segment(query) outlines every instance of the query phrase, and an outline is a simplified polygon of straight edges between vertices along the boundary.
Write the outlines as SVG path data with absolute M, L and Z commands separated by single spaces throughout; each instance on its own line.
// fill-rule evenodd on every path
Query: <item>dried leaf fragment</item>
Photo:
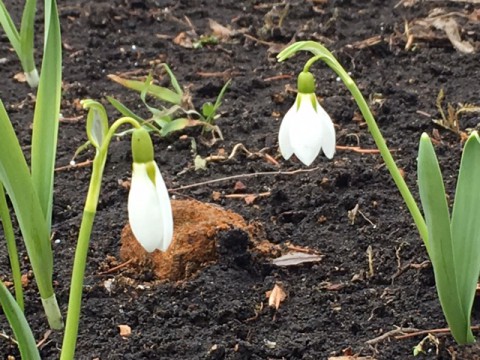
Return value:
M 213 201 L 218 201 L 220 200 L 222 196 L 221 192 L 215 191 L 213 191 L 211 197 Z
M 475 51 L 473 46 L 469 42 L 461 40 L 460 32 L 458 23 L 451 17 L 438 17 L 433 21 L 432 25 L 439 30 L 443 30 L 454 47 L 460 52 L 467 54 L 473 53 Z
M 23 288 L 24 286 L 24 288 L 28 286 L 29 282 L 29 278 L 28 274 L 22 274 L 21 277 L 21 283 Z
M 125 337 L 127 337 L 131 335 L 131 327 L 127 325 L 118 325 L 119 331 L 120 336 Z
M 26 81 L 26 77 L 24 73 L 22 72 L 15 74 L 13 77 L 15 80 L 21 83 L 25 83 Z
M 214 20 L 210 19 L 209 20 L 209 25 L 214 35 L 223 40 L 226 40 L 231 37 L 234 33 L 232 30 L 220 24 Z
M 194 43 L 198 40 L 198 35 L 193 31 L 189 31 L 185 32 L 181 32 L 173 39 L 173 43 L 174 43 L 185 48 L 192 48 L 194 47 Z
M 273 259 L 272 263 L 277 266 L 293 266 L 303 264 L 303 263 L 318 262 L 322 260 L 323 256 L 318 254 L 311 254 L 300 252 L 293 251 L 295 252 L 290 252 L 277 258 Z
M 247 189 L 246 185 L 242 182 L 237 180 L 234 186 L 234 192 L 243 192 Z
M 266 294 L 267 299 L 268 297 L 268 304 L 269 306 L 274 308 L 277 310 L 279 309 L 281 302 L 283 302 L 286 298 L 286 294 L 282 287 L 277 283 L 271 291 L 267 291 Z
M 255 200 L 256 200 L 258 196 L 254 194 L 248 194 L 248 195 L 244 197 L 244 200 L 247 205 L 249 205 L 253 204 Z

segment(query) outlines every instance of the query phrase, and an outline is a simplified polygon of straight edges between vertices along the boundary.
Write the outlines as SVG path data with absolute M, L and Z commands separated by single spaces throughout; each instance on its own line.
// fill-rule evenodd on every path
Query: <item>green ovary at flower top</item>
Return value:
M 170 200 L 166 186 L 158 167 L 154 160 L 152 142 L 147 130 L 140 128 L 135 130 L 132 135 L 132 141 L 133 167 L 131 185 L 128 202 L 128 208 L 129 220 L 132 231 L 136 238 L 146 251 L 151 252 L 157 249 L 163 251 L 167 250 L 173 238 L 173 218 Z
M 285 159 L 289 159 L 294 153 L 299 160 L 307 166 L 311 164 L 322 150 L 326 157 L 331 159 L 335 152 L 335 130 L 331 118 L 321 106 L 318 102 L 315 93 L 315 81 L 313 75 L 309 72 L 303 70 L 298 77 L 298 94 L 295 102 L 285 116 L 281 124 L 279 132 L 279 146 L 281 154 Z

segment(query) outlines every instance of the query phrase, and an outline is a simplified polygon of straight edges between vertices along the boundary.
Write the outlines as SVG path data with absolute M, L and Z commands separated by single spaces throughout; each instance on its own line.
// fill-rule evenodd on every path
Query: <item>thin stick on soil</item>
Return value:
M 409 338 L 417 336 L 421 336 L 429 334 L 444 335 L 450 334 L 450 332 L 451 332 L 449 328 L 436 328 L 438 329 L 422 330 L 421 330 L 407 334 L 396 336 L 395 337 L 396 340 L 400 340 Z M 471 326 L 471 330 L 474 331 L 480 330 L 480 326 Z
M 90 166 L 93 162 L 93 160 L 87 160 L 85 161 L 80 163 L 70 164 L 68 165 L 55 168 L 55 170 L 56 172 L 61 171 L 68 170 L 76 168 L 85 167 Z
M 129 260 L 120 264 L 105 271 L 99 273 L 96 275 L 100 276 L 113 273 L 122 268 L 126 266 L 132 262 L 133 260 L 133 258 Z
M 316 171 L 320 167 L 316 167 L 311 169 L 300 169 L 292 171 L 283 171 L 261 172 L 235 175 L 206 181 L 192 184 L 178 187 L 177 188 L 169 189 L 169 192 L 173 192 L 201 186 L 216 183 L 235 179 L 255 177 L 259 176 L 280 175 L 294 175 L 300 173 L 304 173 Z
M 418 333 L 419 331 L 418 329 L 412 328 L 406 328 L 396 327 L 398 328 L 389 331 L 373 339 L 366 341 L 365 343 L 369 345 L 374 345 L 394 336 L 399 334 L 412 333 Z
M 348 150 L 353 151 L 358 153 L 369 154 L 378 154 L 381 152 L 377 149 L 363 149 L 357 146 L 344 146 L 336 145 L 336 149 L 339 150 Z M 389 151 L 393 151 L 395 150 L 391 150 Z

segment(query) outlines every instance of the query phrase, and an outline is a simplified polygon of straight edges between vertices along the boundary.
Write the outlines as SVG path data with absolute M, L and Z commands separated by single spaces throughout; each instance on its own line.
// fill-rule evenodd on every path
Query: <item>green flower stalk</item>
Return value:
M 36 0 L 26 0 L 21 22 L 20 31 L 18 31 L 9 13 L 4 4 L 3 0 L 0 0 L 0 25 L 4 30 L 21 63 L 27 82 L 32 88 L 36 88 L 39 83 L 39 76 L 35 65 L 34 56 L 34 25 L 36 9 Z
M 153 159 L 153 146 L 148 132 L 134 119 L 126 117 L 117 120 L 109 128 L 106 112 L 102 105 L 92 100 L 85 100 L 82 105 L 89 110 L 87 118 L 87 134 L 89 141 L 96 149 L 96 155 L 93 162 L 93 168 L 78 239 L 73 268 L 66 325 L 61 355 L 61 360 L 70 360 L 74 359 L 81 307 L 82 292 L 87 256 L 93 224 L 98 203 L 105 164 L 111 139 L 116 133 L 119 127 L 126 124 L 134 128 L 132 135 L 132 150 L 134 162 L 133 166 L 132 183 L 129 198 L 129 216 L 139 241 L 149 252 L 157 248 L 164 250 L 169 244 L 173 230 L 173 222 L 171 218 L 170 201 L 161 175 L 156 164 Z M 150 221 L 139 218 L 143 216 L 148 220 L 152 218 L 153 214 L 159 216 Z M 158 208 L 158 202 L 163 205 Z M 144 227 L 138 228 L 139 223 Z
M 329 50 L 320 44 L 313 41 L 300 41 L 289 46 L 276 56 L 279 61 L 283 61 L 291 57 L 299 51 L 310 51 L 314 56 L 306 64 L 303 71 L 308 72 L 312 64 L 319 60 L 321 60 L 333 70 L 340 78 L 351 93 L 355 100 L 367 124 L 369 130 L 373 137 L 383 159 L 409 210 L 416 225 L 421 237 L 426 244 L 428 235 L 425 221 L 418 207 L 416 202 L 408 188 L 394 160 L 370 110 L 366 101 L 355 83 L 345 70 Z
M 421 201 L 425 216 L 424 219 L 393 158 L 366 102 L 355 83 L 331 53 L 323 46 L 312 41 L 303 41 L 292 44 L 278 55 L 279 62 L 285 60 L 299 51 L 310 51 L 314 55 L 305 65 L 303 73 L 308 72 L 311 65 L 320 60 L 326 63 L 341 79 L 350 91 L 358 105 L 385 163 L 413 218 L 433 265 L 437 291 L 444 314 L 454 338 L 460 344 L 471 343 L 475 340 L 471 331 L 470 318 L 480 272 L 480 232 L 477 225 L 479 215 L 480 193 L 480 137 L 476 132 L 472 133 L 465 145 L 460 166 L 454 204 L 451 217 L 446 199 L 442 176 L 432 143 L 426 133 L 421 136 L 418 158 L 418 184 Z M 279 145 L 282 149 L 282 140 Z

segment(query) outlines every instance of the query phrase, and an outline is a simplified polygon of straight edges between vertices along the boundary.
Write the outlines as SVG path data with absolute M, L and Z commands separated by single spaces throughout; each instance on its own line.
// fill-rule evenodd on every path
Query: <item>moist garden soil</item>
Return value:
M 386 333 L 399 328 L 428 330 L 446 327 L 435 289 L 433 273 L 423 245 L 410 216 L 378 153 L 348 90 L 322 62 L 313 66 L 319 99 L 336 124 L 338 150 L 331 162 L 321 155 L 308 169 L 294 158 L 286 161 L 279 157 L 277 135 L 281 119 L 295 99 L 296 76 L 308 58 L 304 53 L 282 64 L 274 59 L 279 50 L 294 40 L 318 40 L 331 49 L 354 78 L 371 105 L 384 135 L 416 198 L 416 158 L 419 137 L 423 131 L 433 136 L 451 200 L 462 147 L 462 135 L 433 123 L 442 117 L 435 103 L 442 88 L 447 102 L 457 111 L 461 104 L 480 105 L 479 55 L 457 51 L 443 31 L 418 22 L 440 8 L 457 22 L 461 38 L 479 51 L 479 13 L 472 1 L 327 0 L 283 2 L 237 1 L 72 0 L 59 2 L 63 37 L 64 80 L 56 178 L 52 245 L 55 256 L 55 288 L 62 311 L 66 314 L 73 256 L 91 171 L 87 162 L 95 155 L 91 149 L 78 155 L 75 166 L 68 166 L 77 148 L 85 142 L 85 112 L 78 101 L 89 98 L 105 103 L 111 120 L 120 116 L 105 99 L 111 95 L 143 116 L 149 116 L 137 93 L 125 89 L 108 78 L 109 74 L 142 79 L 151 71 L 158 84 L 169 85 L 161 63 L 168 63 L 198 110 L 205 101 L 213 101 L 226 81 L 233 79 L 219 110 L 218 124 L 225 140 L 208 144 L 212 136 L 196 126 L 161 138 L 155 135 L 156 159 L 173 198 L 202 201 L 236 212 L 256 230 L 254 234 L 228 227 L 217 233 L 214 259 L 188 273 L 187 279 L 157 281 L 154 271 L 120 264 L 121 233 L 127 221 L 128 182 L 132 172 L 129 135 L 112 141 L 88 258 L 76 359 L 323 359 L 358 355 L 359 359 L 413 359 L 413 348 L 426 337 L 426 333 L 399 339 Z M 0 94 L 27 154 L 31 137 L 31 122 L 35 96 L 26 84 L 13 79 L 20 67 L 4 35 L 0 38 L 1 78 Z M 26 281 L 26 313 L 45 359 L 58 359 L 63 334 L 49 331 L 23 245 L 20 249 Z M 459 348 L 448 334 L 438 334 L 424 342 L 422 359 L 480 359 L 478 344 Z M 276 254 L 258 252 L 257 243 L 264 240 L 284 248 L 322 253 L 322 261 L 282 267 L 271 263 Z M 234 31 L 216 42 L 203 38 L 202 47 L 189 47 L 199 36 L 212 34 L 209 18 Z M 208 161 L 205 169 L 195 169 L 194 157 L 229 156 L 236 145 L 241 143 L 251 154 L 240 149 L 227 160 Z M 459 131 L 468 132 L 480 122 L 475 111 L 459 115 Z M 267 294 L 278 283 L 287 295 L 277 309 L 268 306 Z M 0 338 L 1 358 L 20 358 L 15 344 L 7 337 Z M 0 273 L 4 281 L 11 280 L 5 247 L 1 250 Z M 5 2 L 19 20 L 22 1 Z M 132 334 L 121 337 L 118 325 L 129 325 Z M 2 332 L 12 334 L 6 320 L 2 317 Z M 472 324 L 479 324 L 480 314 L 475 307 Z M 43 17 L 41 8 L 36 24 L 41 31 Z M 37 49 L 41 49 L 42 33 L 37 34 Z M 229 178 L 205 184 L 201 182 Z

